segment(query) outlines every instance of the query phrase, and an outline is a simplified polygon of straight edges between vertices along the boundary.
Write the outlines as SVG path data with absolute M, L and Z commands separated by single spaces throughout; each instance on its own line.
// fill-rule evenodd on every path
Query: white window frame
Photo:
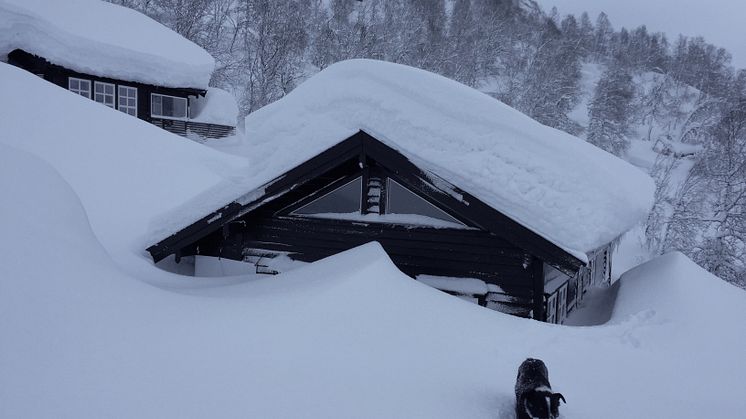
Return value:
M 113 109 L 116 107 L 116 88 L 115 84 L 97 81 L 95 81 L 94 84 L 93 95 L 94 101 L 105 105 Z M 106 86 L 112 86 L 112 91 L 111 95 L 107 94 L 105 90 Z M 101 95 L 104 99 L 103 103 L 97 100 L 97 95 Z M 111 97 L 111 103 L 110 105 L 106 103 L 106 99 L 107 95 Z M 100 86 L 104 89 L 101 93 L 97 92 L 97 89 Z
M 138 89 L 135 87 L 123 85 L 118 85 L 117 90 L 117 109 L 127 114 L 137 117 L 138 115 Z M 121 102 L 122 97 L 126 99 L 134 98 L 134 106 L 126 105 L 122 105 Z M 122 95 L 123 90 L 127 91 L 134 92 L 134 97 L 127 95 Z M 130 110 L 134 111 L 134 113 L 129 113 Z
M 150 111 L 151 117 L 164 119 L 179 120 L 188 120 L 189 112 L 189 103 L 188 98 L 181 97 L 156 93 L 151 93 L 151 100 L 150 105 L 151 109 Z M 154 113 L 153 104 L 153 99 L 155 96 L 166 97 L 182 100 L 185 102 L 185 117 L 176 117 L 172 116 L 160 115 Z
M 68 90 L 79 95 L 86 97 L 91 99 L 91 92 L 92 88 L 91 84 L 91 80 L 72 77 L 68 77 Z M 84 90 L 80 88 L 80 83 L 87 83 L 88 87 L 87 92 L 85 95 L 82 93 Z M 72 80 L 79 81 L 79 89 L 75 89 L 71 86 Z

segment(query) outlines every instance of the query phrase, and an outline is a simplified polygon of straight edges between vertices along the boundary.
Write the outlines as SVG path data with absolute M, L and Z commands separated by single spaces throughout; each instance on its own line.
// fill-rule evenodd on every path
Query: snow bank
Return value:
M 637 223 L 650 209 L 654 187 L 649 177 L 629 164 L 579 139 L 541 124 L 490 97 L 458 83 L 424 71 L 400 65 L 369 60 L 350 60 L 332 65 L 311 78 L 282 99 L 247 116 L 245 144 L 232 150 L 252 160 L 252 171 L 257 187 L 362 129 L 400 151 L 417 164 L 441 176 L 563 248 L 584 259 L 584 253 L 607 243 Z
M 14 197 L 0 202 L 0 332 L 4 344 L 0 356 L 0 417 L 96 418 L 101 417 L 293 417 L 356 418 L 407 417 L 448 418 L 460 417 L 513 419 L 515 369 L 525 357 L 540 357 L 548 364 L 553 385 L 570 403 L 562 408 L 564 416 L 576 419 L 695 418 L 729 416 L 746 408 L 740 385 L 746 366 L 740 359 L 746 347 L 741 321 L 746 310 L 746 293 L 721 283 L 680 256 L 660 259 L 627 275 L 620 294 L 621 310 L 611 326 L 573 329 L 516 318 L 474 306 L 420 284 L 399 272 L 378 244 L 366 245 L 281 275 L 229 285 L 202 280 L 201 288 L 183 288 L 182 280 L 159 272 L 171 290 L 153 287 L 123 273 L 112 262 L 91 231 L 75 191 L 47 164 L 31 155 L 0 145 L 0 195 Z M 701 301 L 696 315 L 665 310 L 676 303 Z
M 53 63 L 82 73 L 161 86 L 206 89 L 214 67 L 214 60 L 205 50 L 150 18 L 131 9 L 97 0 L 70 0 L 60 1 L 38 0 L 0 0 L 0 58 L 17 48 L 42 57 Z
M 115 258 L 139 257 L 145 266 L 150 266 L 153 261 L 144 255 L 144 249 L 155 241 L 153 234 L 160 237 L 164 226 L 151 223 L 155 217 L 187 202 L 196 214 L 213 211 L 215 202 L 229 201 L 244 189 L 240 180 L 247 161 L 237 157 L 217 152 L 125 114 L 64 90 L 16 67 L 0 63 L 0 80 L 4 81 L 4 99 L 0 101 L 0 125 L 3 131 L 0 142 L 30 152 L 51 164 L 72 185 L 85 207 L 98 238 Z M 170 218 L 172 222 L 182 224 L 193 219 Z
M 231 93 L 218 88 L 210 87 L 205 97 L 201 97 L 191 100 L 191 104 L 193 113 L 191 121 L 208 123 L 221 125 L 236 126 L 239 113 L 238 106 L 234 97 Z

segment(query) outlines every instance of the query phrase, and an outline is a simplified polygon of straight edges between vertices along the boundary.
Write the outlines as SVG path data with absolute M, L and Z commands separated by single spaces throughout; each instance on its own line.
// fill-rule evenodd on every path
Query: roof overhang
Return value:
M 228 223 L 258 208 L 264 204 L 286 193 L 334 168 L 341 162 L 357 156 L 371 158 L 411 184 L 420 185 L 418 192 L 424 194 L 428 198 L 457 213 L 472 224 L 503 238 L 532 255 L 564 272 L 572 275 L 585 263 L 543 237 L 508 217 L 432 171 L 423 169 L 400 153 L 362 130 L 269 182 L 220 208 L 152 246 L 147 249 L 156 263 L 172 254 L 178 254 L 181 249 L 218 230 Z

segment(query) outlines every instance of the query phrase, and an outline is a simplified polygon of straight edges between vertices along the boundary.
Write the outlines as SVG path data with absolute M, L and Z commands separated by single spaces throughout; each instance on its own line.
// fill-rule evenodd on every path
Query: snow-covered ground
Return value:
M 58 418 L 149 417 L 472 418 L 513 418 L 513 388 L 517 366 L 528 356 L 545 359 L 554 389 L 563 393 L 569 403 L 561 409 L 565 418 L 675 418 L 736 417 L 746 409 L 741 386 L 746 370 L 742 357 L 746 349 L 746 293 L 710 275 L 679 254 L 665 255 L 627 273 L 619 280 L 615 306 L 606 324 L 592 327 L 555 326 L 509 316 L 461 301 L 408 278 L 396 269 L 379 245 L 372 243 L 277 276 L 240 275 L 223 278 L 186 278 L 154 268 L 142 250 L 161 229 L 170 208 L 190 205 L 199 213 L 204 202 L 214 202 L 245 186 L 246 161 L 208 149 L 56 87 L 22 71 L 0 63 L 0 80 L 8 81 L 5 100 L 0 100 L 0 297 L 0 417 Z
M 146 122 L 69 92 L 15 67 L 0 62 L 0 80 L 4 81 L 6 100 L 0 100 L 1 142 L 37 155 L 52 165 L 72 186 L 86 208 L 89 219 L 98 238 L 110 254 L 128 269 L 151 265 L 151 261 L 144 251 L 146 247 L 169 234 L 168 225 L 195 221 L 189 218 L 182 220 L 170 214 L 168 219 L 154 224 L 157 217 L 182 204 L 188 204 L 195 213 L 212 211 L 214 202 L 228 202 L 243 190 L 242 183 L 247 162 L 241 158 L 220 153 L 156 127 Z
M 623 276 L 615 310 L 609 325 L 581 328 L 548 325 L 497 313 L 440 293 L 401 274 L 377 244 L 370 244 L 278 276 L 236 278 L 235 284 L 192 288 L 161 272 L 172 287 L 159 289 L 120 270 L 97 240 L 76 190 L 51 166 L 38 157 L 3 145 L 0 151 L 0 195 L 8 197 L 0 206 L 3 233 L 0 237 L 0 333 L 3 343 L 0 357 L 0 417 L 226 417 L 344 417 L 511 418 L 516 367 L 527 356 L 541 357 L 549 366 L 553 387 L 567 397 L 564 418 L 697 418 L 736 414 L 746 408 L 740 386 L 746 367 L 741 358 L 746 345 L 746 332 L 740 323 L 746 314 L 746 293 L 706 273 L 680 254 L 666 255 Z

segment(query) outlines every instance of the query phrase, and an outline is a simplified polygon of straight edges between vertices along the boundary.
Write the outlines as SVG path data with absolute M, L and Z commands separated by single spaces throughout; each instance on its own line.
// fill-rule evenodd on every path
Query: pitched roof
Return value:
M 585 254 L 606 244 L 638 223 L 650 210 L 654 189 L 652 179 L 634 166 L 573 136 L 541 124 L 496 100 L 462 84 L 428 72 L 401 65 L 370 60 L 351 60 L 332 65 L 311 78 L 282 99 L 251 114 L 245 120 L 246 141 L 227 150 L 247 157 L 252 162 L 247 191 L 257 188 L 352 135 L 362 129 L 403 154 L 418 166 L 438 175 L 578 258 L 585 259 Z
M 0 57 L 18 48 L 44 58 L 53 63 L 81 73 L 161 86 L 206 89 L 214 67 L 214 60 L 205 50 L 173 31 L 137 11 L 98 0 L 69 0 L 61 1 L 39 0 L 0 0 Z

